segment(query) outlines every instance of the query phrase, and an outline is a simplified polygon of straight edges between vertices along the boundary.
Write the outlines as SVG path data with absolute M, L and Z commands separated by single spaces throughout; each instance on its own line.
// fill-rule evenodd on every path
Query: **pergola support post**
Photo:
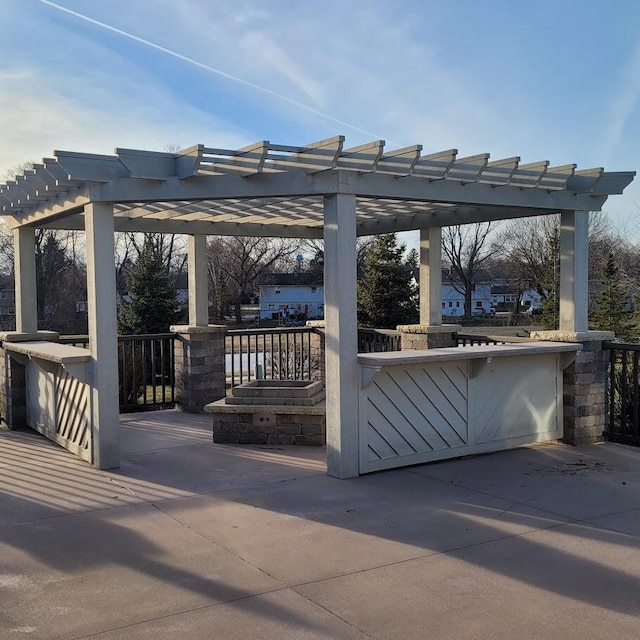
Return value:
M 584 332 L 588 329 L 588 211 L 563 211 L 561 215 L 560 232 L 560 276 L 559 331 Z
M 324 197 L 324 251 L 325 341 L 327 450 L 327 470 L 329 475 L 339 478 L 355 477 L 359 475 L 358 400 L 359 392 L 359 368 L 357 360 L 356 248 L 356 199 L 355 195 L 339 194 Z
M 420 323 L 413 325 L 401 325 L 396 328 L 401 334 L 401 350 L 417 350 L 456 346 L 455 334 L 461 327 L 457 325 L 442 325 L 442 236 L 440 227 L 420 228 L 420 276 L 419 291 Z
M 594 443 L 602 440 L 606 422 L 606 387 L 608 363 L 608 351 L 603 349 L 603 342 L 614 338 L 614 333 L 605 331 L 588 331 L 588 211 L 563 211 L 561 215 L 560 232 L 560 284 L 559 327 L 558 331 L 544 331 L 531 333 L 534 339 L 582 343 L 582 351 L 578 352 L 574 361 L 565 368 L 563 376 L 563 441 L 568 444 L 577 445 Z
M 191 326 L 207 327 L 208 323 L 208 291 L 207 268 L 207 258 L 206 235 L 188 235 L 188 290 L 189 300 L 188 304 L 189 322 Z
M 91 399 L 93 430 L 93 464 L 100 469 L 117 468 L 120 463 L 120 439 L 118 381 L 117 328 L 117 300 L 115 274 L 114 231 L 113 205 L 108 203 L 92 203 L 85 206 L 85 224 L 87 248 L 87 280 L 89 347 L 91 354 Z
M 188 237 L 188 250 L 189 324 L 172 326 L 170 330 L 177 334 L 175 342 L 175 386 L 177 407 L 182 411 L 194 413 L 202 412 L 205 405 L 225 397 L 226 389 L 225 343 L 226 339 L 226 326 L 208 325 L 208 290 L 206 234 L 195 234 Z
M 420 229 L 420 264 L 419 268 L 420 278 L 420 324 L 428 326 L 440 326 L 442 322 L 442 311 L 441 306 L 442 292 L 441 227 L 431 227 L 426 229 Z
M 14 232 L 15 309 L 16 317 L 16 333 L 33 334 L 37 332 L 38 317 L 35 250 L 35 229 L 28 227 L 18 227 Z

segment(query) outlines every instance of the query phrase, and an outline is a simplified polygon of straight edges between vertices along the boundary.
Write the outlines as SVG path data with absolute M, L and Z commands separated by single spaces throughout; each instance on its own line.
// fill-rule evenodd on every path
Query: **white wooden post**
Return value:
M 325 242 L 324 267 L 326 395 L 327 455 L 327 470 L 329 475 L 339 478 L 355 477 L 359 474 L 358 429 L 359 368 L 357 360 L 356 248 L 356 199 L 355 195 L 337 194 L 324 197 L 324 238 Z
M 188 284 L 189 306 L 189 326 L 208 326 L 208 290 L 207 267 L 206 244 L 206 235 L 188 235 Z
M 441 227 L 432 227 L 420 230 L 420 324 L 428 326 L 440 326 L 442 322 L 442 311 L 441 307 L 442 293 L 441 241 Z
M 37 333 L 37 295 L 35 249 L 35 229 L 26 227 L 21 227 L 14 230 L 14 257 L 16 329 L 17 333 Z
M 117 337 L 117 304 L 115 270 L 113 206 L 107 203 L 94 203 L 85 206 L 85 225 L 87 249 L 87 281 L 89 346 L 92 358 L 91 400 L 93 425 L 94 465 L 101 469 L 118 468 L 120 460 Z
M 588 330 L 588 211 L 563 211 L 561 215 L 560 238 L 560 279 L 559 330 L 570 332 L 584 332 Z

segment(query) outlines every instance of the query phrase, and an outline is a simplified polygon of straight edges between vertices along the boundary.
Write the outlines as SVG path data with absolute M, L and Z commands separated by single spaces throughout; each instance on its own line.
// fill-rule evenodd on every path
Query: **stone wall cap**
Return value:
M 556 342 L 541 341 L 537 342 L 515 343 L 496 345 L 483 345 L 433 348 L 426 350 L 407 350 L 396 352 L 381 352 L 358 354 L 357 358 L 360 366 L 374 368 L 399 365 L 417 365 L 453 361 L 459 361 L 500 357 L 526 356 L 577 351 L 582 351 L 582 345 L 560 341 Z
M 243 404 L 226 404 L 224 398 L 205 405 L 203 411 L 209 413 L 243 414 L 250 413 L 284 414 L 295 415 L 326 415 L 326 410 L 325 401 L 310 406 L 292 405 L 265 405 Z
M 555 330 L 547 330 L 545 331 L 531 331 L 531 338 L 543 341 L 568 342 L 592 342 L 613 340 L 616 333 L 609 331 L 589 331 L 579 332 Z
M 220 333 L 226 333 L 228 328 L 224 325 L 193 326 L 189 325 L 172 325 L 169 332 L 181 334 L 195 334 L 199 333 L 203 334 Z
M 8 331 L 6 332 L 0 332 L 0 341 L 13 342 L 49 341 L 57 341 L 61 335 L 58 332 L 50 331 L 39 331 L 32 333 L 25 333 L 14 331 Z
M 412 325 L 398 325 L 396 329 L 399 333 L 420 334 L 432 334 L 453 333 L 457 333 L 462 329 L 462 325 L 453 324 L 433 325 L 410 324 Z
M 323 329 L 327 326 L 324 320 L 309 320 L 311 321 L 306 321 L 305 326 L 313 328 Z

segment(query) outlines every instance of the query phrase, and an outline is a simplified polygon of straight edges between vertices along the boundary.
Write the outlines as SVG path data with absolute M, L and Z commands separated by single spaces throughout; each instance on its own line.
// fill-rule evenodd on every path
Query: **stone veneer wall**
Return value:
M 233 411 L 234 405 L 214 403 L 205 409 L 213 414 L 213 441 L 217 443 L 246 444 L 325 446 L 326 441 L 326 429 L 324 409 L 314 408 L 314 413 L 309 413 L 310 407 L 306 407 L 306 413 L 292 412 L 291 406 L 279 408 L 272 406 L 264 407 L 265 412 L 247 413 L 244 406 L 241 411 Z
M 399 325 L 396 330 L 401 333 L 401 350 L 421 350 L 437 348 L 454 347 L 457 345 L 456 338 L 456 333 L 462 329 L 460 325 L 451 324 L 436 326 L 418 325 Z
M 609 352 L 603 349 L 603 342 L 614 339 L 614 333 L 604 331 L 572 332 L 550 331 L 531 332 L 531 337 L 537 340 L 564 342 L 573 342 L 582 344 L 583 350 L 577 353 L 575 361 L 565 368 L 563 379 L 563 406 L 564 442 L 573 445 L 589 444 L 602 441 L 607 419 L 606 402 L 606 390 Z
M 178 335 L 174 345 L 175 353 L 175 390 L 177 407 L 186 412 L 196 413 L 202 412 L 205 405 L 224 397 L 226 393 L 225 350 L 226 327 L 214 325 L 204 327 L 182 326 L 172 326 L 170 330 Z
M 17 361 L 7 350 L 1 349 L 2 356 L 0 360 L 0 414 L 4 423 L 11 429 L 26 427 L 26 391 L 25 366 Z

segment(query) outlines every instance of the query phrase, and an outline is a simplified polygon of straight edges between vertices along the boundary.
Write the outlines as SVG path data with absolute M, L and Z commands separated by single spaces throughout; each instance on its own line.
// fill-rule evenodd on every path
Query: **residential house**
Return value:
M 291 284 L 272 284 L 260 286 L 259 318 L 281 322 L 296 321 L 301 321 L 309 319 L 322 319 L 324 315 L 324 291 L 322 285 Z
M 453 284 L 442 282 L 442 315 L 445 317 L 464 317 L 464 295 Z M 471 302 L 472 306 L 472 315 L 488 315 L 492 313 L 491 294 L 491 283 L 476 283 L 473 290 Z M 463 289 L 460 285 L 458 288 Z
M 504 311 L 514 311 L 517 300 L 519 304 L 519 310 L 526 313 L 542 307 L 542 296 L 534 289 L 528 289 L 523 292 L 518 292 L 517 288 L 512 284 L 494 284 L 491 288 L 491 303 L 495 310 L 499 312 Z

